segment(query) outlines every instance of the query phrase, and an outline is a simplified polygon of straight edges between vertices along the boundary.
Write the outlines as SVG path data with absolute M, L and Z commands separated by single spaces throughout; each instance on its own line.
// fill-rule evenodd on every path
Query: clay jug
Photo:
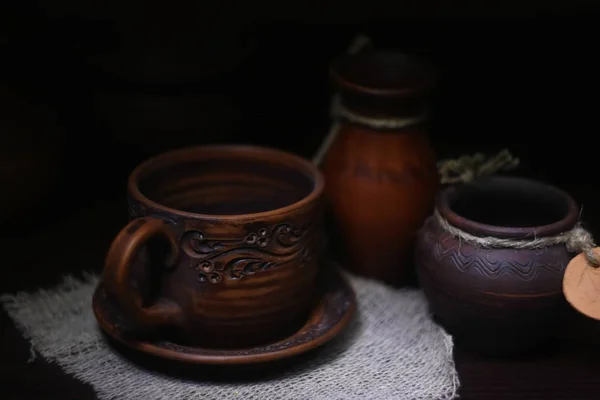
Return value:
M 338 91 L 339 105 L 337 109 L 337 134 L 323 162 L 323 169 L 327 183 L 327 193 L 334 219 L 344 266 L 356 274 L 380 280 L 393 285 L 404 285 L 410 276 L 413 250 L 417 231 L 432 210 L 439 179 L 434 151 L 430 147 L 426 123 L 427 99 L 436 79 L 435 67 L 416 57 L 396 52 L 368 49 L 353 55 L 348 55 L 334 62 L 331 67 L 331 77 Z

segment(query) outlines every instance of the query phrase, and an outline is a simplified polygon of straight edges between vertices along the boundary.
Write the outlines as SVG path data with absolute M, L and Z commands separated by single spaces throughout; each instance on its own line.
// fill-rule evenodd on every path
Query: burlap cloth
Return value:
M 97 276 L 86 276 L 83 280 L 67 277 L 61 285 L 49 290 L 2 296 L 1 300 L 6 310 L 32 345 L 32 352 L 60 365 L 66 372 L 93 386 L 100 399 L 154 400 L 229 399 L 301 400 L 406 399 L 451 399 L 455 397 L 459 383 L 452 356 L 452 338 L 431 320 L 425 299 L 419 290 L 395 290 L 368 280 L 350 276 L 350 281 L 356 292 L 359 304 L 358 316 L 342 336 L 322 348 L 317 357 L 307 359 L 282 372 L 277 379 L 244 383 L 202 381 L 202 376 L 195 380 L 184 380 L 143 369 L 124 358 L 107 345 L 98 328 L 91 309 L 91 297 L 97 281 Z

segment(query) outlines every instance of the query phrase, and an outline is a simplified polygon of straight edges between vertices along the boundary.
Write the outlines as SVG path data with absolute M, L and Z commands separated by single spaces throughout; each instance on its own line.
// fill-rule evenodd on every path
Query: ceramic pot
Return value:
M 541 348 L 555 335 L 564 313 L 568 308 L 562 292 L 563 273 L 572 256 L 562 244 L 539 249 L 481 248 L 460 240 L 443 229 L 437 217 L 433 216 L 427 220 L 419 234 L 416 250 L 416 262 L 419 281 L 438 322 L 455 338 L 455 343 L 464 349 L 483 354 L 503 356 L 524 354 Z M 479 179 L 472 183 L 447 188 L 438 197 L 436 206 L 440 216 L 456 228 L 476 236 L 522 240 L 552 236 L 572 229 L 578 220 L 579 208 L 571 195 L 547 184 L 520 178 L 494 176 Z
M 435 73 L 432 67 L 418 58 L 402 54 L 371 49 L 339 59 L 331 66 L 331 75 L 339 91 L 341 107 L 355 115 L 368 119 L 404 121 L 403 126 L 389 127 L 377 127 L 341 116 L 338 133 L 324 160 L 323 169 L 327 182 L 326 193 L 331 206 L 344 265 L 352 272 L 398 286 L 404 284 L 409 276 L 416 233 L 432 209 L 439 179 L 435 157 L 429 142 L 425 114 L 428 94 L 435 80 Z

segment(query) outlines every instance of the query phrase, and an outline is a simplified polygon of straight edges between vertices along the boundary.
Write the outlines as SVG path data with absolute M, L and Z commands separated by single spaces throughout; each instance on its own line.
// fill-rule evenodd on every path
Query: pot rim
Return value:
M 510 239 L 516 239 L 553 236 L 573 229 L 578 222 L 580 209 L 574 198 L 565 191 L 554 186 L 540 181 L 526 178 L 502 176 L 492 176 L 483 178 L 478 178 L 476 182 L 484 180 L 503 182 L 505 186 L 524 185 L 532 189 L 532 193 L 537 190 L 551 191 L 565 201 L 567 206 L 567 212 L 564 217 L 550 224 L 538 226 L 514 227 L 492 225 L 478 222 L 463 217 L 454 211 L 450 205 L 450 200 L 460 192 L 468 183 L 450 187 L 441 192 L 436 201 L 436 207 L 440 214 L 444 218 L 452 225 L 474 235 L 483 237 L 487 236 Z

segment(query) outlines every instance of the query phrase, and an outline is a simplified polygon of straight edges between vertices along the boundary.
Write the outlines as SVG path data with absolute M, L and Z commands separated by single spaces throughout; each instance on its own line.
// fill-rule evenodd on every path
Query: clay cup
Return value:
M 122 309 L 137 333 L 174 334 L 181 342 L 216 348 L 237 348 L 264 343 L 281 338 L 297 329 L 305 322 L 314 298 L 315 281 L 322 257 L 324 178 L 308 160 L 280 150 L 248 146 L 218 146 L 198 147 L 169 152 L 142 163 L 130 175 L 127 189 L 130 221 L 115 238 L 107 254 L 102 282 L 108 296 Z

